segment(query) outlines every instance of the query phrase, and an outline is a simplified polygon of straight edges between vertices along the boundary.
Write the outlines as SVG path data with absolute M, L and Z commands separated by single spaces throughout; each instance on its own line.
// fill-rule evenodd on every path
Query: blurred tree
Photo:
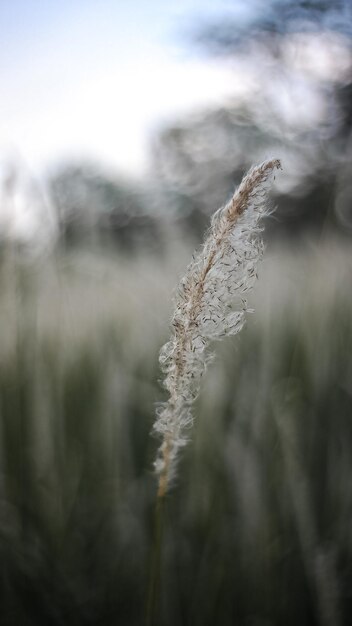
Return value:
M 23 163 L 19 159 L 10 161 L 6 160 L 0 162 L 0 250 L 6 255 L 10 249 L 24 254 L 35 255 L 49 250 L 55 243 L 57 235 L 57 224 L 50 200 L 43 185 L 36 181 Z
M 153 145 L 154 162 L 162 180 L 181 199 L 187 199 L 188 215 L 207 214 L 226 199 L 245 169 L 252 163 L 273 154 L 282 158 L 285 171 L 276 188 L 278 211 L 272 229 L 292 233 L 304 230 L 309 226 L 315 229 L 338 224 L 352 231 L 351 190 L 348 174 L 352 160 L 352 6 L 347 0 L 333 1 L 276 0 L 270 3 L 256 3 L 251 17 L 235 22 L 227 15 L 216 23 L 198 25 L 193 37 L 198 47 L 228 64 L 234 73 L 234 96 L 221 109 L 204 111 L 160 132 Z
M 352 34 L 352 9 L 350 0 L 269 0 L 265 1 L 249 0 L 249 5 L 252 5 L 252 11 L 248 11 L 242 22 L 236 21 L 227 15 L 222 18 L 216 23 L 203 24 L 196 32 L 196 40 L 213 53 L 221 55 L 237 51 L 240 46 L 247 46 L 249 40 L 259 35 L 272 34 L 286 35 L 291 33 L 304 32 L 310 33 L 328 31 L 340 34 L 350 38 Z
M 49 184 L 53 203 L 56 209 L 62 239 L 69 245 L 86 241 L 99 243 L 109 243 L 116 244 L 123 249 L 129 249 L 141 244 L 150 246 L 157 238 L 157 221 L 147 211 L 146 191 L 130 183 L 116 179 L 102 172 L 100 168 L 90 165 L 81 164 L 79 165 L 67 165 L 51 177 Z

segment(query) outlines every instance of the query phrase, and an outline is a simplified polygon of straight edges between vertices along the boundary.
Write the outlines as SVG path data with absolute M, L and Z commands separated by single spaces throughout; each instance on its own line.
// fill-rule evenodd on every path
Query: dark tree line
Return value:
M 276 0 L 259 6 L 252 16 L 240 22 L 226 15 L 215 23 L 198 25 L 194 31 L 194 42 L 203 54 L 215 56 L 228 64 L 234 62 L 234 84 L 237 79 L 236 72 L 240 68 L 248 71 L 253 84 L 252 92 L 244 98 L 235 97 L 220 109 L 207 110 L 162 130 L 154 143 L 153 150 L 155 167 L 163 184 L 172 189 L 178 200 L 177 208 L 185 206 L 197 223 L 201 214 L 206 222 L 208 214 L 229 195 L 244 171 L 253 163 L 269 155 L 277 155 L 282 158 L 285 171 L 285 187 L 278 185 L 276 190 L 277 218 L 272 223 L 272 231 L 289 234 L 329 228 L 344 232 L 352 232 L 352 189 L 348 174 L 352 163 L 352 5 L 347 1 L 324 2 Z
M 217 59 L 233 67 L 234 97 L 220 107 L 200 111 L 158 130 L 151 145 L 153 183 L 138 184 L 115 178 L 94 166 L 66 166 L 50 179 L 51 196 L 57 216 L 62 240 L 69 244 L 88 237 L 129 250 L 142 243 L 159 246 L 165 224 L 174 224 L 199 238 L 208 224 L 210 214 L 228 198 L 246 170 L 254 163 L 271 156 L 281 157 L 285 174 L 278 179 L 274 201 L 278 208 L 268 230 L 274 235 L 292 235 L 329 229 L 341 233 L 352 234 L 352 183 L 350 175 L 352 164 L 352 3 L 348 0 L 313 1 L 273 0 L 253 3 L 253 11 L 240 21 L 228 15 L 211 23 L 197 23 L 193 30 L 192 47 L 202 55 Z M 244 96 L 235 86 L 246 79 L 250 86 Z

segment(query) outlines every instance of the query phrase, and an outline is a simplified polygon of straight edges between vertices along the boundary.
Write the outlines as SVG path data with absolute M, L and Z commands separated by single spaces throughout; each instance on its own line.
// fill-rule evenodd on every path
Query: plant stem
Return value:
M 146 626 L 156 626 L 156 623 L 159 606 L 160 578 L 161 578 L 161 565 L 164 513 L 164 503 L 165 499 L 164 495 L 158 495 L 156 502 L 154 522 L 154 530 L 153 549 L 151 557 L 150 573 L 149 580 L 147 601 L 146 608 Z

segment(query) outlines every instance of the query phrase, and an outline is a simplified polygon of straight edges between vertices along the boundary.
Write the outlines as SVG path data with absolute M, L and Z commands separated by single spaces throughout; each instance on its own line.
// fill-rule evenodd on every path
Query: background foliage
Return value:
M 351 254 L 327 243 L 308 254 L 301 249 L 273 251 L 263 266 L 254 303 L 257 310 L 240 336 L 221 345 L 217 358 L 207 372 L 197 410 L 197 428 L 182 460 L 177 482 L 166 503 L 160 584 L 160 624 L 268 623 L 273 624 L 348 624 L 350 611 L 351 559 L 350 507 L 351 501 L 351 298 L 345 287 L 351 272 Z M 1 422 L 1 481 L 2 624 L 143 624 L 153 546 L 153 523 L 156 486 L 151 467 L 157 444 L 148 436 L 154 417 L 154 404 L 163 395 L 158 384 L 157 353 L 166 336 L 170 303 L 167 297 L 181 261 L 151 258 L 146 262 L 106 257 L 97 266 L 96 259 L 74 253 L 60 257 L 45 268 L 21 266 L 8 256 L 2 265 L 2 325 L 8 329 L 2 345 L 0 376 Z

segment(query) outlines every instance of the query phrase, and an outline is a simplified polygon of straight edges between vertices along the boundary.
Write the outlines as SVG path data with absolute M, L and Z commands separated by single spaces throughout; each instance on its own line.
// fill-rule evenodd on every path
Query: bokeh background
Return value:
M 158 0 L 94 1 L 3 0 L 0 4 L 0 330 L 0 621 L 4 626 L 119 625 L 208 626 L 348 626 L 352 620 L 352 167 L 352 8 L 349 0 L 180 0 L 175 6 Z M 277 175 L 271 196 L 275 211 L 265 224 L 266 253 L 251 300 L 255 309 L 240 335 L 216 346 L 216 358 L 207 371 L 195 410 L 197 419 L 174 486 L 166 499 L 157 576 L 154 514 L 156 487 L 152 468 L 158 442 L 150 438 L 156 403 L 164 398 L 158 361 L 159 348 L 167 339 L 174 290 L 215 209 L 225 203 L 249 166 L 271 156 L 282 160 L 283 172 Z M 157 584 L 152 613 L 147 610 L 152 578 Z

